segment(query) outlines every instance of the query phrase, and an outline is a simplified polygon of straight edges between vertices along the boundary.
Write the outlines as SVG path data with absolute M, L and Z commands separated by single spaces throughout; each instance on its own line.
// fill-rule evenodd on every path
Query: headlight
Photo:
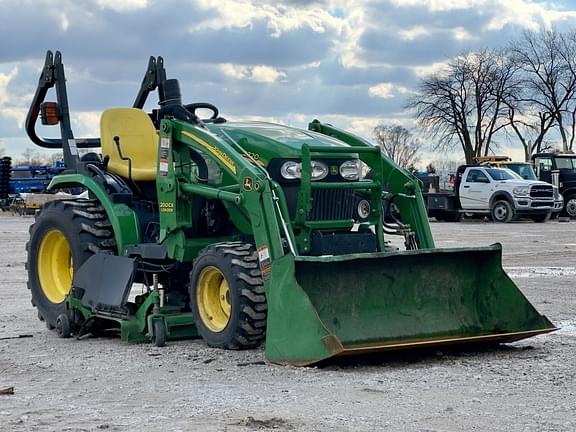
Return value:
M 302 166 L 300 162 L 292 161 L 286 161 L 281 167 L 280 172 L 283 178 L 288 180 L 299 179 L 301 178 Z M 328 174 L 328 166 L 321 162 L 315 161 L 311 161 L 312 168 L 311 175 L 311 179 L 315 181 L 324 179 Z
M 516 196 L 527 196 L 529 192 L 529 187 L 527 186 L 521 186 L 523 187 L 519 187 L 513 188 L 513 194 Z
M 351 160 L 345 162 L 341 164 L 339 170 L 340 174 L 344 179 L 349 180 L 358 180 L 360 176 L 361 165 L 359 160 Z
M 312 166 L 312 170 L 311 175 L 312 180 L 321 180 L 325 178 L 328 174 L 328 167 L 324 163 L 316 161 L 311 162 Z
M 280 171 L 283 178 L 290 180 L 297 179 L 301 177 L 301 163 L 293 161 L 289 161 L 284 163 L 281 167 Z

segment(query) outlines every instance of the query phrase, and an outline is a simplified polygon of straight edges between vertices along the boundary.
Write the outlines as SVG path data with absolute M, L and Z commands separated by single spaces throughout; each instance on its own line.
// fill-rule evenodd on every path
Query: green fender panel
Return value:
M 107 192 L 103 189 L 101 185 L 91 178 L 80 174 L 63 174 L 53 178 L 47 190 L 57 187 L 74 187 L 80 185 L 87 188 L 99 201 L 106 212 L 109 220 L 113 228 L 114 233 L 119 255 L 124 255 L 126 246 L 132 244 L 136 244 L 140 243 L 140 239 L 138 223 L 138 219 L 134 211 L 126 205 L 112 202 Z

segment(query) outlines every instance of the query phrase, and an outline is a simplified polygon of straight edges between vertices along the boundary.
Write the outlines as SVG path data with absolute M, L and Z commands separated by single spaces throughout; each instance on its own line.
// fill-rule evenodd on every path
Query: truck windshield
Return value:
M 486 171 L 491 178 L 496 181 L 506 180 L 510 180 L 515 178 L 511 173 L 506 170 L 502 169 L 490 168 L 491 169 L 486 169 Z
M 570 157 L 557 157 L 555 161 L 556 161 L 556 165 L 558 169 L 568 169 L 572 170 L 576 169 L 576 158 Z
M 518 164 L 510 163 L 506 164 L 506 168 L 510 169 L 516 173 L 522 178 L 528 180 L 537 180 L 537 179 L 531 165 L 518 163 Z

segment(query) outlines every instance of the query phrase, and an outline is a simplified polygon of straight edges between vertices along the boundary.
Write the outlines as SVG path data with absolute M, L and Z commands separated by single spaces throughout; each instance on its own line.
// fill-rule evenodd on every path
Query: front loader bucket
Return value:
M 478 343 L 487 341 L 510 342 L 555 330 L 554 324 L 537 312 L 502 269 L 501 262 L 501 246 L 496 244 L 488 247 L 479 248 L 408 251 L 386 254 L 382 253 L 317 257 L 301 257 L 285 256 L 273 263 L 267 292 L 268 314 L 266 353 L 270 361 L 283 364 L 307 365 L 335 356 L 359 353 L 441 345 Z

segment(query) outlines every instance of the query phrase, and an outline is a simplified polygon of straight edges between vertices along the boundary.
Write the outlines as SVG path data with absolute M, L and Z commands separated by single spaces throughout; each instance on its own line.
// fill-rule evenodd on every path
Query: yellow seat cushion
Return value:
M 149 116 L 143 110 L 135 108 L 112 108 L 103 112 L 100 123 L 102 153 L 104 157 L 109 156 L 108 170 L 128 179 L 128 161 L 121 159 L 113 137 L 117 135 L 120 139 L 120 146 L 123 156 L 131 159 L 132 163 L 131 176 L 133 181 L 148 181 L 156 179 L 158 148 L 158 134 Z

